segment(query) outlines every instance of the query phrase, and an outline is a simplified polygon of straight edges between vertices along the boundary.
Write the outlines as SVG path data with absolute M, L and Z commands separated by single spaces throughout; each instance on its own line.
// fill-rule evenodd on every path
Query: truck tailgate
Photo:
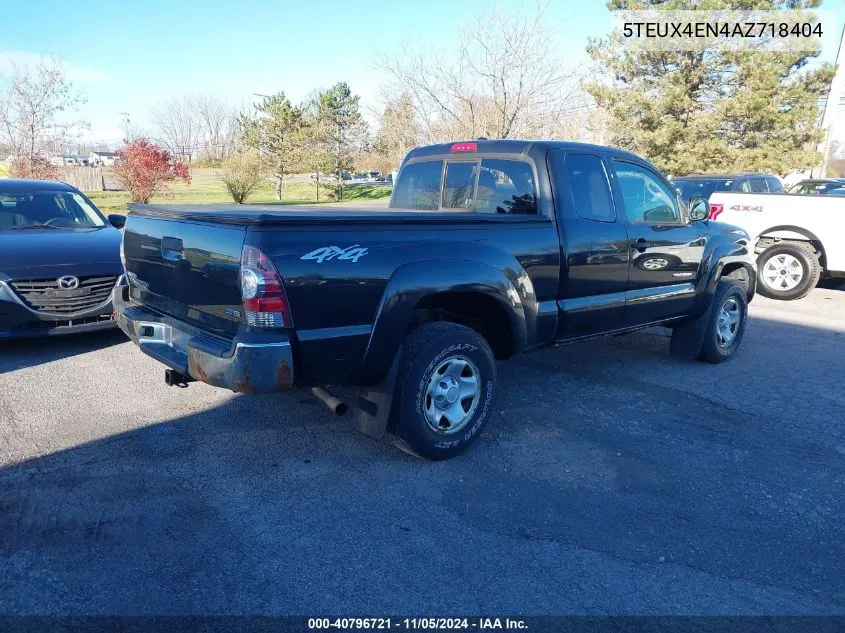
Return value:
M 194 324 L 220 335 L 233 335 L 244 321 L 239 278 L 240 257 L 247 227 L 243 225 L 172 219 L 133 213 L 128 216 L 124 234 L 124 252 L 131 299 L 163 313 Z

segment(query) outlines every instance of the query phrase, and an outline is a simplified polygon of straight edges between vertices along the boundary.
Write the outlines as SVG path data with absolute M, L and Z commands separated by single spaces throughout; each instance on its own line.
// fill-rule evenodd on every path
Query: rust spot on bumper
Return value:
M 256 390 L 251 378 L 249 375 L 243 377 L 243 379 L 234 381 L 232 385 L 232 390 L 236 392 L 250 394 L 255 393 Z
M 282 391 L 290 390 L 292 387 L 292 371 L 284 359 L 279 361 L 276 373 L 276 386 L 277 390 Z
M 188 371 L 191 377 L 202 382 L 209 383 L 209 380 L 207 374 L 203 368 L 202 363 L 202 357 L 200 352 L 193 348 L 188 348 Z

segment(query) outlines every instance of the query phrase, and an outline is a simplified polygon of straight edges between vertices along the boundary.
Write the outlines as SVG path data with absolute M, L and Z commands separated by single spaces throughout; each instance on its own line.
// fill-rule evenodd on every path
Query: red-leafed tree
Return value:
M 126 141 L 124 145 L 117 153 L 117 160 L 113 169 L 116 176 L 122 187 L 130 192 L 132 202 L 146 204 L 153 195 L 167 192 L 169 182 L 179 179 L 189 184 L 191 179 L 188 167 L 184 163 L 174 160 L 170 152 L 146 139 L 143 138 L 131 141 Z

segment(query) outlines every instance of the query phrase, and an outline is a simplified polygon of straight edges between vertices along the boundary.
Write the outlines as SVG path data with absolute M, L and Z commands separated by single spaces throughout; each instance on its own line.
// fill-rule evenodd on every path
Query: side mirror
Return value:
M 111 214 L 107 217 L 110 223 L 114 228 L 120 229 L 124 227 L 126 220 L 126 216 L 118 214 Z
M 690 200 L 689 207 L 689 216 L 692 221 L 701 221 L 709 218 L 710 212 L 710 207 L 709 203 L 705 198 L 695 197 Z

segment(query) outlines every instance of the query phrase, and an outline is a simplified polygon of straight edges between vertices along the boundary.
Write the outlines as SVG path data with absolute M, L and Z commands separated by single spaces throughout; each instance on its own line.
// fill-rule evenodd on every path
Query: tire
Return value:
M 821 273 L 821 266 L 812 244 L 804 242 L 781 242 L 766 249 L 758 257 L 757 289 L 760 294 L 771 299 L 780 300 L 795 300 L 805 297 L 818 284 Z
M 732 358 L 738 349 L 744 335 L 747 323 L 748 305 L 746 293 L 739 285 L 734 282 L 724 279 L 719 281 L 713 300 L 712 306 L 707 315 L 708 321 L 702 347 L 698 356 L 699 360 L 714 363 L 719 363 Z M 736 316 L 731 319 L 732 314 Z
M 400 443 L 418 455 L 433 460 L 449 459 L 465 451 L 476 439 L 487 422 L 491 410 L 496 378 L 495 356 L 484 338 L 470 328 L 450 322 L 435 322 L 425 324 L 413 331 L 406 340 L 399 364 L 391 414 L 392 428 Z M 444 378 L 439 382 L 435 377 L 436 372 Z M 476 387 L 473 392 L 473 376 Z

